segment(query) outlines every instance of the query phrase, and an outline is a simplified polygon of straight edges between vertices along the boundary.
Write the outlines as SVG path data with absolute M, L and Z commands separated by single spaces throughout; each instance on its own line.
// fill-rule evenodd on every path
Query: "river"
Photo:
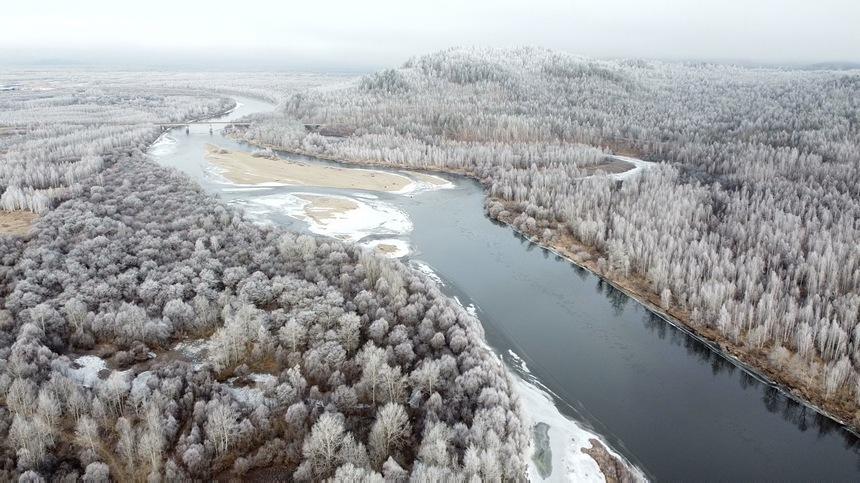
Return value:
M 760 381 L 706 345 L 673 326 L 590 273 L 525 240 L 508 227 L 493 222 L 483 215 L 483 190 L 474 180 L 445 175 L 452 189 L 419 190 L 409 195 L 300 187 L 245 187 L 225 184 L 204 158 L 205 144 L 212 143 L 233 150 L 250 151 L 254 149 L 221 136 L 217 127 L 212 135 L 207 124 L 192 125 L 188 136 L 182 128 L 169 132 L 149 150 L 152 159 L 184 171 L 207 190 L 259 220 L 297 230 L 313 229 L 311 225 L 288 215 L 290 210 L 272 200 L 288 200 L 295 191 L 342 195 L 368 203 L 372 207 L 393 207 L 408 218 L 408 226 L 370 228 L 360 241 L 397 240 L 409 250 L 401 260 L 438 278 L 447 294 L 455 297 L 481 320 L 489 343 L 518 377 L 551 396 L 556 410 L 603 437 L 607 443 L 655 480 L 703 480 L 856 481 L 860 478 L 860 448 L 857 437 L 836 423 Z M 238 97 L 240 105 L 223 120 L 272 109 L 270 103 Z M 554 468 L 550 480 L 581 477 L 580 468 Z M 333 164 L 298 156 L 281 155 L 311 163 Z

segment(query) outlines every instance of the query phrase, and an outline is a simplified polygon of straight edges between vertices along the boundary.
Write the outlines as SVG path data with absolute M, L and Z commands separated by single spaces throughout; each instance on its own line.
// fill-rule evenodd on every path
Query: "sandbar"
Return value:
M 402 191 L 413 182 L 406 176 L 377 170 L 357 169 L 318 165 L 291 160 L 256 157 L 248 153 L 229 150 L 212 145 L 207 145 L 206 159 L 221 170 L 221 175 L 233 183 L 242 184 L 280 183 L 298 186 L 310 186 L 392 192 Z
M 32 212 L 19 210 L 11 211 L 0 210 L 0 235 L 9 235 L 18 236 L 27 234 L 30 230 L 33 224 L 38 217 L 38 214 Z

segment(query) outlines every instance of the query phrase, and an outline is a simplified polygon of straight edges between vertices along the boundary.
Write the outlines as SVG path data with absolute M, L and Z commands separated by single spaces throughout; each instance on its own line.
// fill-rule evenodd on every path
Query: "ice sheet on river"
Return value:
M 440 287 L 445 285 L 443 281 L 439 275 L 425 262 L 415 259 L 411 259 L 408 263 L 410 267 L 422 273 L 435 282 Z
M 246 203 L 252 207 L 252 212 L 258 215 L 265 211 L 278 212 L 307 223 L 310 231 L 314 233 L 352 242 L 356 242 L 372 235 L 402 236 L 412 232 L 413 225 L 407 214 L 394 206 L 379 200 L 359 199 L 336 195 L 323 195 L 333 198 L 349 200 L 355 207 L 323 217 L 311 215 L 306 208 L 312 202 L 299 196 L 305 195 L 310 196 L 324 196 L 317 193 L 282 193 L 278 194 L 249 198 Z
M 509 354 L 519 370 L 512 370 L 511 374 L 530 429 L 541 422 L 548 426 L 548 447 L 541 448 L 533 447 L 530 455 L 528 472 L 530 481 L 588 481 L 603 482 L 605 478 L 600 468 L 594 459 L 581 450 L 592 447 L 591 439 L 596 439 L 602 442 L 602 438 L 582 427 L 575 421 L 562 414 L 555 405 L 551 396 L 543 389 L 530 373 L 526 364 L 517 354 L 509 350 Z M 531 456 L 541 449 L 549 453 L 550 472 L 543 479 L 536 463 Z M 645 481 L 644 475 L 635 468 L 630 468 L 641 481 Z M 612 456 L 622 459 L 609 445 L 603 442 Z
M 381 255 L 390 258 L 402 258 L 410 253 L 409 245 L 407 241 L 399 239 L 389 238 L 377 239 L 361 242 L 361 246 L 375 250 Z
M 161 157 L 169 155 L 176 151 L 177 140 L 169 134 L 165 133 L 154 142 L 149 149 L 149 154 L 156 157 Z

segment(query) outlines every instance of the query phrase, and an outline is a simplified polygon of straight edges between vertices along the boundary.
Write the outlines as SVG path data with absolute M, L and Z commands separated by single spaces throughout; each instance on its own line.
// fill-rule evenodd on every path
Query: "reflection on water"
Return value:
M 757 379 L 695 337 L 663 320 L 610 284 L 548 250 L 541 249 L 507 227 L 483 217 L 481 188 L 474 183 L 462 182 L 460 190 L 410 211 L 416 223 L 416 245 L 426 252 L 423 256 L 445 278 L 482 307 L 481 317 L 491 344 L 501 352 L 510 346 L 527 361 L 534 374 L 555 394 L 571 416 L 584 420 L 657 479 L 682 480 L 804 480 L 855 481 L 860 473 L 860 450 L 856 436 L 838 424 Z M 442 221 L 433 210 L 449 213 Z M 447 250 L 434 248 L 443 243 Z
M 776 387 L 759 379 L 720 354 L 707 344 L 679 329 L 652 312 L 649 312 L 642 317 L 643 326 L 662 340 L 667 340 L 673 345 L 684 348 L 689 356 L 696 359 L 700 364 L 709 366 L 713 375 L 724 374 L 732 376 L 737 372 L 737 379 L 740 388 L 745 391 L 761 391 L 761 399 L 766 410 L 770 413 L 779 415 L 803 432 L 813 429 L 819 435 L 837 435 L 842 438 L 845 448 L 856 449 L 860 446 L 860 439 L 842 425 L 823 415 L 814 409 L 785 394 Z M 597 285 L 605 287 L 609 290 L 626 297 L 623 293 L 598 279 Z M 607 293 L 608 298 L 616 295 Z M 856 463 L 860 466 L 860 458 Z
M 597 292 L 606 296 L 614 310 L 616 317 L 620 317 L 623 313 L 626 305 L 630 298 L 621 291 L 616 288 L 602 279 L 598 278 L 597 281 Z

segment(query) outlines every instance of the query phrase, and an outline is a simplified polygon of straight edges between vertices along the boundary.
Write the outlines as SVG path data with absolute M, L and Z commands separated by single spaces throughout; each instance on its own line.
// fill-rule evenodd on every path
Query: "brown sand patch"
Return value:
M 352 200 L 347 198 L 319 195 L 301 194 L 295 196 L 309 202 L 304 208 L 304 212 L 311 218 L 318 223 L 324 224 L 342 214 L 358 208 L 358 204 Z
M 580 451 L 589 455 L 597 463 L 601 470 L 607 483 L 624 483 L 637 481 L 637 477 L 630 470 L 624 462 L 612 455 L 600 441 L 592 437 L 589 441 L 593 445 L 589 448 L 584 448 Z
M 374 247 L 374 248 L 380 252 L 383 253 L 388 254 L 396 252 L 398 249 L 398 247 L 394 245 L 382 243 L 378 244 Z
M 30 230 L 38 215 L 28 211 L 8 211 L 0 210 L 0 235 L 8 235 L 19 236 L 26 235 Z
M 231 151 L 208 144 L 206 159 L 223 170 L 222 175 L 233 182 L 244 184 L 257 184 L 267 182 L 277 182 L 292 185 L 393 192 L 401 190 L 412 182 L 408 177 L 384 171 L 313 165 L 289 160 L 255 157 L 248 153 Z

